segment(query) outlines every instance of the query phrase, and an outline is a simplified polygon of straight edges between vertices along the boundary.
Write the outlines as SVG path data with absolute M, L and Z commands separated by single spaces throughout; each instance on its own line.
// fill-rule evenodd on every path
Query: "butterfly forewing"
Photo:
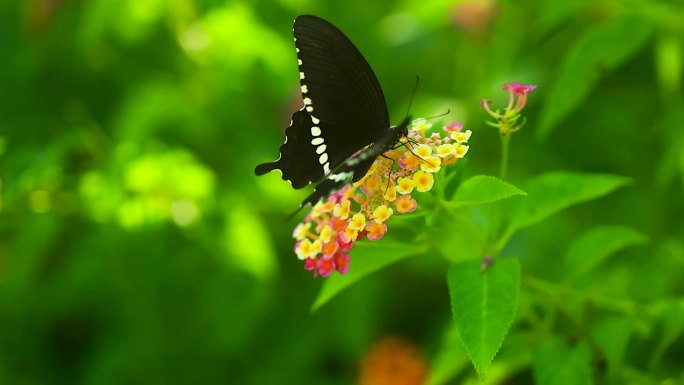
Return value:
M 284 180 L 289 180 L 294 188 L 301 188 L 312 182 L 319 182 L 338 167 L 354 153 L 381 138 L 389 125 L 389 121 L 386 103 L 378 81 L 371 68 L 359 51 L 343 33 L 327 21 L 314 16 L 305 15 L 295 18 L 294 34 L 299 66 L 301 89 L 305 107 L 293 114 L 292 123 L 286 130 L 286 140 L 280 149 L 280 158 L 276 161 L 259 165 L 254 171 L 259 175 L 274 169 L 280 169 Z
M 340 135 L 363 143 L 354 150 L 357 150 L 369 143 L 368 137 L 376 136 L 389 126 L 389 121 L 386 103 L 379 83 L 370 66 L 358 50 L 344 34 L 329 22 L 314 16 L 304 15 L 296 18 L 294 26 L 295 45 L 298 51 L 297 55 L 299 62 L 300 82 L 304 91 L 302 97 L 311 101 L 310 106 L 314 108 L 311 113 L 314 117 L 330 123 L 342 126 L 344 133 Z

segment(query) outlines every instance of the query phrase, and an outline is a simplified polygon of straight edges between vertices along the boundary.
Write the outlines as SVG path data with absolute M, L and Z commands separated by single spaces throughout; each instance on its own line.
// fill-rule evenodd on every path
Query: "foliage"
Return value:
M 0 3 L 0 328 L 0 384 L 234 383 L 239 384 L 370 384 L 387 378 L 377 363 L 411 363 L 403 371 L 427 384 L 684 384 L 684 219 L 684 149 L 682 87 L 684 36 L 684 6 L 673 1 L 509 2 L 490 0 L 394 2 L 275 0 L 265 2 L 231 1 L 91 0 L 86 2 L 29 0 Z M 294 191 L 274 173 L 256 179 L 253 166 L 275 156 L 291 112 L 299 108 L 297 65 L 291 34 L 293 18 L 304 13 L 318 14 L 337 25 L 359 46 L 380 79 L 395 124 L 405 115 L 416 74 L 421 78 L 410 115 L 435 116 L 450 108 L 449 120 L 459 120 L 473 132 L 467 157 L 435 177 L 433 191 L 417 197 L 419 210 L 392 219 L 392 231 L 376 243 L 362 241 L 352 250 L 349 274 L 313 279 L 295 256 L 291 235 L 296 223 L 283 221 L 309 191 Z M 503 142 L 478 100 L 493 97 L 492 106 L 506 105 L 502 84 L 512 81 L 538 85 L 523 112 L 527 122 Z

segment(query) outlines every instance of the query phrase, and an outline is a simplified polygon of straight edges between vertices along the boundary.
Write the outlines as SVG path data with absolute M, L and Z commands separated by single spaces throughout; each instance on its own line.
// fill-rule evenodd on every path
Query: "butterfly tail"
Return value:
M 273 170 L 278 168 L 278 162 L 269 162 L 265 163 L 262 163 L 255 167 L 254 171 L 257 176 L 260 176 L 265 174 Z

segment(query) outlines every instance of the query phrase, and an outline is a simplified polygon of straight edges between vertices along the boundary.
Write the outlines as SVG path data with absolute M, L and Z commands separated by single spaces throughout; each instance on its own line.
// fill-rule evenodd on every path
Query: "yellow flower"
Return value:
M 385 205 L 379 205 L 373 212 L 373 216 L 376 222 L 381 223 L 385 222 L 387 220 L 392 216 L 393 212 L 393 210 Z
M 414 174 L 413 179 L 417 191 L 421 192 L 425 192 L 429 191 L 432 187 L 434 183 L 434 179 L 432 174 L 427 172 L 419 171 Z
M 404 177 L 400 177 L 397 181 L 397 191 L 402 194 L 407 194 L 411 193 L 415 185 L 413 180 L 409 178 Z
M 458 143 L 464 143 L 468 141 L 472 133 L 470 129 L 465 131 L 455 131 L 450 134 L 450 137 Z
M 354 241 L 357 239 L 359 230 L 348 228 L 350 227 L 347 227 L 344 232 L 344 236 L 349 242 Z
M 424 119 L 416 119 L 412 124 L 411 129 L 421 134 L 422 135 L 424 135 L 424 133 L 427 129 L 431 128 L 432 125 L 429 123 Z
M 458 158 L 462 158 L 465 156 L 469 149 L 469 146 L 460 144 L 456 146 L 456 157 Z
M 437 156 L 432 156 L 423 158 L 425 161 L 420 162 L 420 166 L 421 170 L 426 171 L 432 173 L 437 172 L 441 169 L 440 165 L 441 163 L 441 159 Z
M 314 205 L 311 211 L 311 217 L 314 218 L 320 217 L 323 211 L 324 205 L 323 203 L 319 201 L 319 202 Z
M 366 221 L 364 215 L 360 213 L 356 213 L 351 219 L 351 220 L 347 226 L 348 229 L 356 230 L 357 231 L 361 231 L 365 227 Z
M 370 192 L 372 192 L 378 190 L 382 184 L 379 176 L 378 175 L 374 175 L 367 178 L 364 183 L 364 187 Z
M 436 153 L 439 157 L 444 158 L 448 156 L 453 155 L 456 153 L 455 149 L 453 145 L 449 143 L 448 143 L 440 145 L 436 149 Z
M 429 146 L 424 144 L 420 144 L 413 149 L 413 153 L 419 157 L 424 159 L 432 155 L 432 150 Z
M 385 200 L 386 200 L 390 202 L 394 201 L 396 198 L 396 189 L 394 185 L 390 185 L 387 189 L 384 195 Z
M 422 160 L 415 155 L 410 152 L 407 151 L 406 154 L 403 159 L 404 166 L 403 167 L 404 169 L 413 170 L 417 168 Z
M 321 242 L 326 243 L 330 242 L 330 241 L 332 234 L 332 229 L 330 225 L 325 225 L 320 232 L 319 239 Z
M 308 239 L 306 239 L 300 243 L 296 251 L 297 256 L 301 260 L 308 258 L 314 257 L 321 251 L 322 247 L 322 243 L 318 240 L 312 242 Z
M 334 208 L 333 209 L 333 215 L 341 219 L 346 219 L 349 217 L 351 202 L 350 200 L 344 200 L 341 204 L 339 203 L 335 204 Z
M 293 232 L 293 236 L 297 241 L 301 241 L 305 239 L 309 230 L 311 223 L 312 222 L 307 222 L 305 223 L 301 223 L 297 225 Z

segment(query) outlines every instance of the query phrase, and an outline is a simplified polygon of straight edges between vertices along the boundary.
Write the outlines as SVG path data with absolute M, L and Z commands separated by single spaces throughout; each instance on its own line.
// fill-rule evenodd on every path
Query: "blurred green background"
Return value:
M 301 105 L 291 28 L 295 15 L 309 13 L 324 17 L 342 29 L 367 57 L 383 86 L 394 124 L 404 116 L 417 74 L 421 79 L 411 115 L 432 116 L 451 108 L 449 119 L 462 121 L 473 133 L 468 160 L 458 164 L 469 175 L 498 173 L 499 139 L 477 102 L 484 97 L 503 107 L 507 98 L 500 85 L 511 80 L 538 85 L 526 109 L 528 125 L 513 137 L 508 179 L 514 184 L 538 173 L 556 169 L 624 175 L 633 179 L 633 185 L 607 197 L 575 208 L 519 235 L 503 253 L 523 258 L 523 270 L 550 279 L 559 273 L 555 264 L 570 242 L 590 226 L 619 224 L 635 228 L 649 236 L 650 244 L 621 253 L 598 279 L 598 292 L 642 303 L 684 299 L 684 188 L 684 107 L 682 96 L 684 5 L 678 1 L 580 1 L 556 2 L 476 0 L 372 1 L 80 0 L 30 0 L 0 2 L 0 384 L 355 384 L 360 364 L 375 342 L 396 335 L 431 361 L 449 328 L 450 312 L 445 278 L 447 263 L 436 255 L 410 259 L 360 282 L 312 315 L 308 310 L 323 280 L 313 279 L 294 255 L 291 232 L 296 222 L 283 222 L 307 192 L 293 190 L 274 173 L 258 178 L 252 176 L 255 164 L 275 158 L 291 113 Z M 681 371 L 684 341 L 679 330 L 664 347 L 662 372 L 643 375 L 654 382 Z M 627 354 L 636 368 L 654 347 L 659 323 L 645 323 L 635 349 Z M 532 379 L 528 371 L 520 371 L 517 384 Z M 474 377 L 470 367 L 454 384 Z M 502 348 L 515 350 L 515 334 Z

